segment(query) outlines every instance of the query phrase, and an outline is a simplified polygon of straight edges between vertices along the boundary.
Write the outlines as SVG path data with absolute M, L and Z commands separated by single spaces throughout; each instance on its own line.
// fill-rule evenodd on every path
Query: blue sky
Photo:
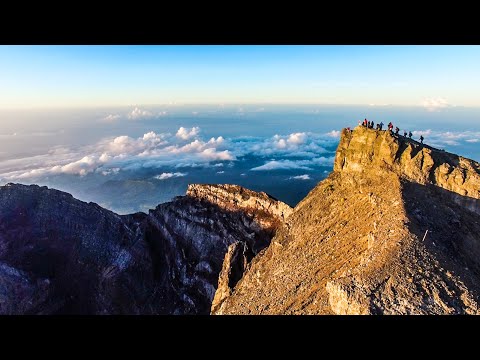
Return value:
M 188 103 L 192 104 L 255 103 L 361 104 L 424 105 L 426 103 L 474 107 L 480 106 L 480 46 L 475 46 L 0 46 L 0 108 L 74 107 L 128 106 L 145 104 Z

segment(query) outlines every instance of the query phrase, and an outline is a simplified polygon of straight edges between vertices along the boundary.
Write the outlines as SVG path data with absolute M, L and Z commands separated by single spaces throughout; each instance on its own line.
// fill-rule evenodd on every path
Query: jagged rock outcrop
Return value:
M 237 242 L 230 245 L 224 259 L 222 270 L 219 277 L 217 289 L 212 303 L 211 312 L 219 312 L 223 301 L 231 295 L 232 290 L 243 275 L 249 262 L 247 245 L 241 242 Z
M 293 211 L 291 207 L 284 203 L 263 192 L 255 192 L 237 185 L 223 184 L 225 185 L 199 184 L 192 184 L 188 186 L 186 195 L 197 199 L 204 200 L 212 204 L 215 204 L 226 210 L 233 211 L 242 210 L 254 218 L 256 222 L 264 228 L 277 227 L 278 223 L 284 222 Z
M 9 184 L 0 188 L 0 314 L 160 314 L 209 313 L 224 256 L 230 243 L 242 243 L 251 257 L 267 245 L 281 222 L 280 217 L 290 208 L 263 194 L 259 194 L 240 188 L 236 197 L 231 190 L 230 200 L 241 202 L 247 193 L 251 201 L 261 203 L 258 211 L 253 207 L 224 204 L 218 196 L 214 203 L 208 200 L 208 190 L 215 191 L 215 186 L 192 186 L 203 194 L 198 197 L 193 193 L 158 206 L 147 215 L 142 213 L 120 216 L 93 203 L 86 203 L 73 198 L 70 194 L 45 187 Z M 225 190 L 227 184 L 218 187 Z
M 480 217 L 478 213 L 478 163 L 389 134 L 359 127 L 350 132 L 344 129 L 337 152 L 334 172 L 317 186 L 295 208 L 285 224 L 276 234 L 268 248 L 254 258 L 230 295 L 224 298 L 221 307 L 214 309 L 213 314 L 478 314 L 480 310 Z
M 146 239 L 157 256 L 163 260 L 157 262 L 162 268 L 160 272 L 169 278 L 165 282 L 172 285 L 179 297 L 171 303 L 170 313 L 209 313 L 216 289 L 225 254 L 230 244 L 239 243 L 245 246 L 245 253 L 249 260 L 269 244 L 277 229 L 283 225 L 283 220 L 292 210 L 289 206 L 263 193 L 258 193 L 233 185 L 197 185 L 188 186 L 187 196 L 177 198 L 172 202 L 161 204 L 154 210 L 150 211 L 148 218 L 149 230 L 146 235 Z

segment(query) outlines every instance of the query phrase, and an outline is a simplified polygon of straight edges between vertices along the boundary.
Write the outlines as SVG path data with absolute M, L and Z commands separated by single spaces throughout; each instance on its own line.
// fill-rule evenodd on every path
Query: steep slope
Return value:
M 263 193 L 258 193 L 233 185 L 197 185 L 189 185 L 186 197 L 179 197 L 169 203 L 161 204 L 154 210 L 149 212 L 146 239 L 152 247 L 157 263 L 157 271 L 165 275 L 164 282 L 172 285 L 178 295 L 176 299 L 172 299 L 170 313 L 183 313 L 208 314 L 215 292 L 224 256 L 229 245 L 236 243 L 242 243 L 246 255 L 250 259 L 269 244 L 277 228 L 281 226 L 292 210 L 289 206 Z
M 9 184 L 0 188 L 0 314 L 47 314 L 51 313 L 100 314 L 156 314 L 209 313 L 223 258 L 230 243 L 243 242 L 251 257 L 267 245 L 277 228 L 292 209 L 263 193 L 258 194 L 239 187 L 224 185 L 195 185 L 189 187 L 188 196 L 180 197 L 169 203 L 159 205 L 147 215 L 142 213 L 120 216 L 93 203 L 86 203 L 75 199 L 69 194 L 44 187 Z
M 126 312 L 137 313 L 143 301 L 141 294 L 153 286 L 150 256 L 138 230 L 139 224 L 146 216 L 139 215 L 123 218 L 92 203 L 88 204 L 75 199 L 69 194 L 44 187 L 9 184 L 0 188 L 0 259 L 11 274 L 17 274 L 18 283 L 28 283 L 34 290 L 23 293 L 27 298 L 41 292 L 40 296 L 44 301 L 28 301 L 18 294 L 14 295 L 8 291 L 2 292 L 11 300 L 7 303 L 19 302 L 32 303 L 31 306 L 17 308 L 13 313 L 121 313 Z M 0 283 L 6 281 L 6 277 L 0 275 Z M 130 296 L 131 292 L 136 294 L 135 299 Z M 130 226 L 125 223 L 128 218 Z
M 317 185 L 303 201 L 299 203 L 283 228 L 274 237 L 269 247 L 253 259 L 246 271 L 229 296 L 224 297 L 223 302 L 213 310 L 213 314 L 445 314 L 464 313 L 475 314 L 479 312 L 480 276 L 479 260 L 480 250 L 480 217 L 477 213 L 479 193 L 479 163 L 425 146 L 401 137 L 395 137 L 387 133 L 359 127 L 350 132 L 344 129 L 337 152 L 334 171 L 328 178 Z

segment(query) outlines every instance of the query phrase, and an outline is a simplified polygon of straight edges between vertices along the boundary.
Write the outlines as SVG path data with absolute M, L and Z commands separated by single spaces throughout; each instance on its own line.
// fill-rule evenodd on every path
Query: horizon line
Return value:
M 223 107 L 224 106 L 311 106 L 332 106 L 355 107 L 388 108 L 420 108 L 428 110 L 428 107 L 420 104 L 376 104 L 372 103 L 368 104 L 361 103 L 361 104 L 328 103 L 294 102 L 289 103 L 283 102 L 224 102 L 220 103 L 210 102 L 170 102 L 166 103 L 146 103 L 118 104 L 114 105 L 110 104 L 102 105 L 60 105 L 28 106 L 18 106 L 6 107 L 0 106 L 0 111 L 43 110 L 86 110 L 120 108 L 149 107 L 158 107 L 162 106 L 169 107 L 207 106 Z M 480 105 L 451 105 L 447 107 L 437 108 L 443 110 L 457 108 L 468 108 L 473 109 L 480 108 Z

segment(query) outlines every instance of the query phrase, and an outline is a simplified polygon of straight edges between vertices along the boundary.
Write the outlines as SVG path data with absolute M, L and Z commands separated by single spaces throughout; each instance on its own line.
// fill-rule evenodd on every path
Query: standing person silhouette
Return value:
M 403 135 L 406 139 L 407 136 L 407 134 L 406 130 L 404 130 Z
M 421 144 L 423 144 L 423 142 L 424 138 L 421 134 L 420 139 Z
M 410 130 L 408 135 L 411 140 L 412 137 L 412 133 Z

